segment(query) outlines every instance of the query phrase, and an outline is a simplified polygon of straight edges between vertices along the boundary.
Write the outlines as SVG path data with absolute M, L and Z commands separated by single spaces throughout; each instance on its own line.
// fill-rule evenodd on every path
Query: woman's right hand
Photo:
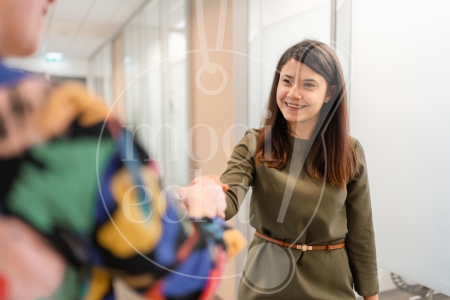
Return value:
M 179 197 L 183 199 L 183 202 L 187 209 L 190 218 L 199 219 L 204 217 L 213 218 L 218 217 L 225 218 L 226 200 L 225 191 L 228 191 L 228 186 L 222 183 L 216 175 L 207 175 L 195 178 L 189 186 L 180 188 L 178 192 Z

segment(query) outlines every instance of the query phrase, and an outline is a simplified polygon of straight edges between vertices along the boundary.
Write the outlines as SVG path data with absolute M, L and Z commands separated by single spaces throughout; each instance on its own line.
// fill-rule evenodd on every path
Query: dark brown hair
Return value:
M 256 165 L 260 165 L 263 161 L 267 166 L 281 170 L 285 168 L 292 151 L 292 146 L 289 140 L 291 129 L 289 124 L 282 115 L 277 103 L 276 95 L 282 67 L 291 59 L 301 62 L 317 73 L 324 77 L 327 83 L 327 92 L 332 93 L 329 101 L 322 106 L 317 124 L 312 136 L 314 140 L 305 166 L 309 176 L 323 181 L 324 177 L 333 186 L 344 188 L 348 181 L 352 178 L 357 160 L 356 153 L 349 137 L 346 87 L 342 70 L 338 58 L 332 49 L 324 43 L 313 40 L 304 40 L 286 50 L 279 60 L 273 81 L 267 107 L 268 112 L 262 123 L 259 134 L 256 152 Z M 336 90 L 332 92 L 330 86 L 336 86 Z

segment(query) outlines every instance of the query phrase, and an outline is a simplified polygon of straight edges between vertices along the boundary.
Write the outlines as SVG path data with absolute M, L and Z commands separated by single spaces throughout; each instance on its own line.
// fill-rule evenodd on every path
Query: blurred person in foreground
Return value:
M 154 162 L 138 145 L 128 138 L 127 133 L 113 118 L 108 117 L 108 108 L 92 96 L 81 85 L 67 84 L 53 87 L 43 80 L 33 75 L 9 69 L 0 62 L 0 299 L 118 299 L 118 285 L 124 298 L 175 299 L 209 299 L 213 296 L 226 260 L 242 248 L 245 241 L 236 231 L 228 228 L 220 217 L 226 208 L 224 191 L 228 188 L 214 176 L 180 190 L 186 205 L 191 208 L 188 216 L 182 214 L 172 198 L 161 189 L 157 169 Z M 44 17 L 53 0 L 0 0 L 0 58 L 31 55 L 37 48 L 38 38 Z

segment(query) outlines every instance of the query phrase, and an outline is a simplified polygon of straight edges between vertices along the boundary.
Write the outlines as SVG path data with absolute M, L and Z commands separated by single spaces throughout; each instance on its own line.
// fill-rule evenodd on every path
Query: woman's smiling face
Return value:
M 290 59 L 281 69 L 277 90 L 277 104 L 284 117 L 290 123 L 292 131 L 296 131 L 297 126 L 310 129 L 316 125 L 322 105 L 330 99 L 330 97 L 327 92 L 327 83 L 324 77 L 314 71 L 304 64 L 294 59 Z

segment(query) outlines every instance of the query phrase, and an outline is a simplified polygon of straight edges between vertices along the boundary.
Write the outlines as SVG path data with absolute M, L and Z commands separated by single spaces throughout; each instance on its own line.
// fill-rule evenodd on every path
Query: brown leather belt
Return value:
M 310 246 L 303 244 L 304 245 L 293 244 L 289 243 L 266 236 L 261 233 L 255 230 L 255 234 L 259 237 L 269 242 L 276 244 L 280 246 L 299 249 L 300 250 L 304 252 L 314 250 L 333 250 L 340 249 L 345 247 L 345 243 L 336 244 L 332 245 L 314 246 Z

